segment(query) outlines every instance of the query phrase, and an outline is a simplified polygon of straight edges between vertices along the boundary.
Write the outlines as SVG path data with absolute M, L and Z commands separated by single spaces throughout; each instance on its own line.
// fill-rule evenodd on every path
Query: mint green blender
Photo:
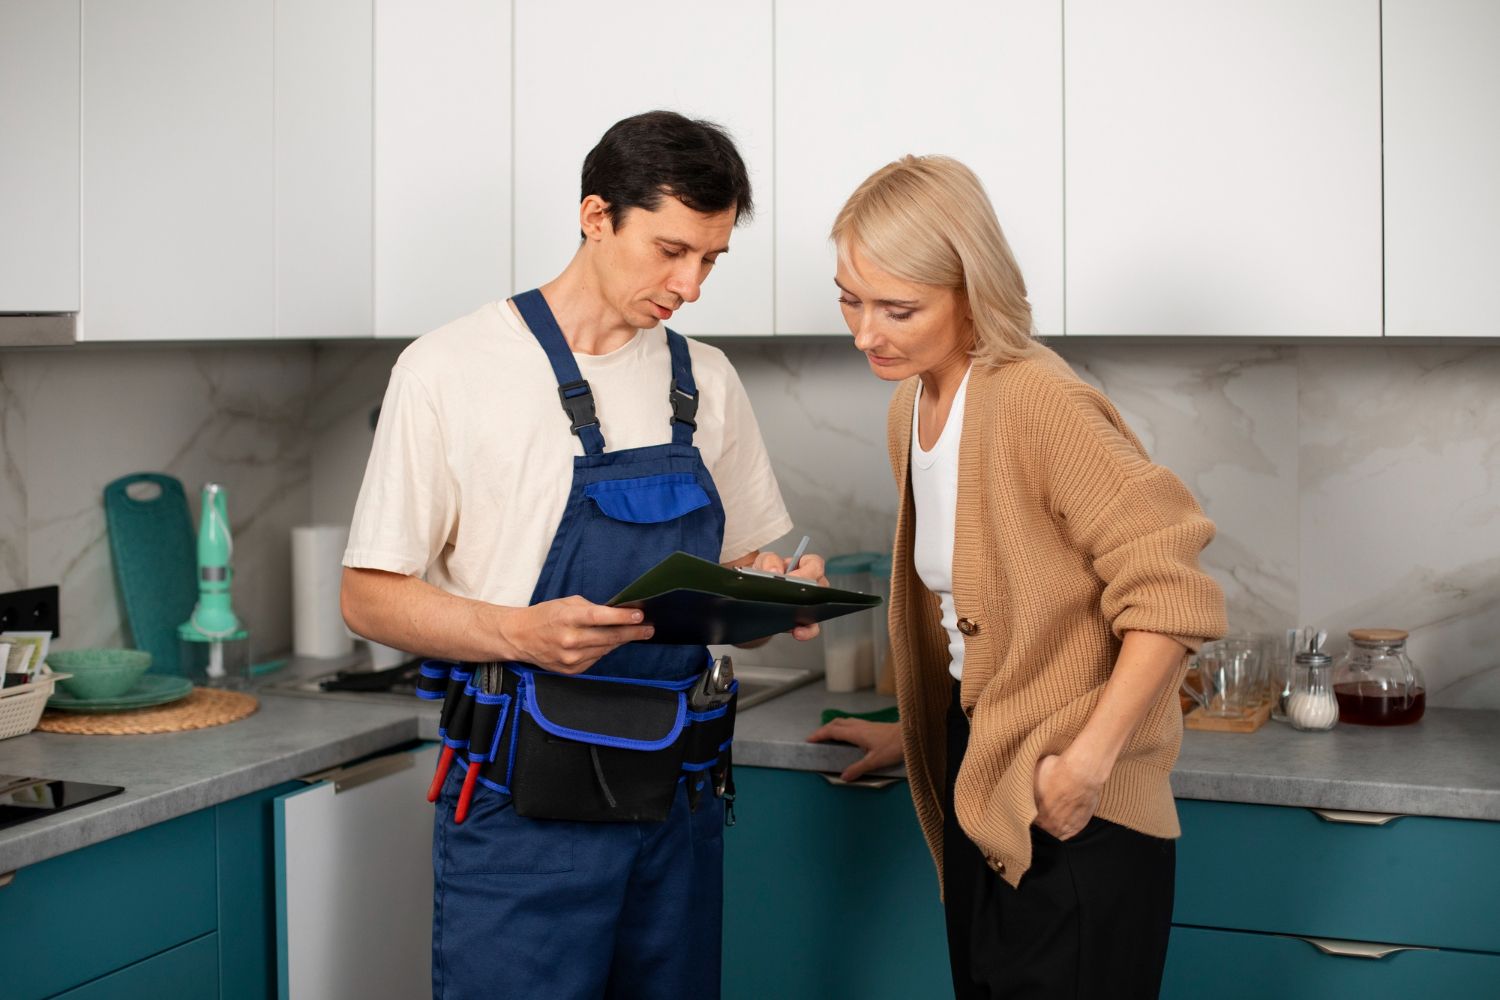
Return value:
M 233 544 L 228 521 L 225 490 L 220 484 L 208 483 L 203 486 L 197 548 L 199 597 L 190 619 L 179 627 L 181 665 L 184 672 L 194 683 L 220 687 L 244 687 L 248 681 L 250 660 L 248 634 L 233 610 L 231 597 Z

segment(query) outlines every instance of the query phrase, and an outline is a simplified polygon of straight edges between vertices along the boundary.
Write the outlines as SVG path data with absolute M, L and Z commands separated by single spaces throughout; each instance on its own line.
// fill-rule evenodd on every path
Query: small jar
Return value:
M 873 636 L 869 622 L 859 615 L 848 615 L 823 622 L 821 626 L 825 663 L 825 685 L 829 692 L 851 692 L 874 685 Z M 870 585 L 870 569 L 874 554 L 861 552 L 831 557 L 825 563 L 825 574 L 831 586 L 840 589 L 867 593 Z
M 1425 709 L 1425 683 L 1421 672 L 1413 665 L 1406 652 L 1407 631 L 1392 629 L 1354 629 L 1349 632 L 1350 645 L 1334 670 L 1333 683 L 1342 721 L 1351 724 L 1390 726 L 1415 723 L 1423 716 Z
M 1332 685 L 1332 658 L 1318 651 L 1303 651 L 1295 654 L 1292 669 L 1291 690 L 1286 703 L 1286 717 L 1295 729 L 1306 731 L 1325 731 L 1333 728 L 1339 722 L 1339 709 Z

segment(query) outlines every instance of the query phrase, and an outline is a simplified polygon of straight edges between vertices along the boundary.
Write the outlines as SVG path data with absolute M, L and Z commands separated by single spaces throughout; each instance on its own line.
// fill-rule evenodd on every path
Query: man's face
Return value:
M 618 228 L 612 226 L 603 204 L 594 195 L 585 200 L 581 211 L 586 239 L 597 241 L 595 274 L 605 301 L 632 327 L 650 328 L 667 321 L 680 306 L 698 299 L 702 285 L 720 255 L 726 253 L 735 220 L 734 208 L 706 215 L 689 208 L 676 198 L 667 194 L 654 211 L 638 208 L 627 209 Z M 595 211 L 590 211 L 590 202 L 598 203 Z

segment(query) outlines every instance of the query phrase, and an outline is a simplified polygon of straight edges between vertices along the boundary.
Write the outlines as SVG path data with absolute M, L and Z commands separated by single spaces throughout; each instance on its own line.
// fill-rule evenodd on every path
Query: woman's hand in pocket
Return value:
M 807 742 L 842 742 L 852 744 L 865 752 L 864 756 L 842 772 L 841 777 L 843 781 L 852 781 L 867 773 L 896 766 L 902 762 L 903 756 L 900 723 L 878 723 L 865 720 L 842 717 L 835 719 L 816 730 L 807 737 Z
M 1091 820 L 1098 805 L 1104 779 L 1081 767 L 1065 753 L 1042 757 L 1037 764 L 1034 781 L 1037 812 L 1035 825 L 1052 836 L 1065 841 L 1077 835 Z

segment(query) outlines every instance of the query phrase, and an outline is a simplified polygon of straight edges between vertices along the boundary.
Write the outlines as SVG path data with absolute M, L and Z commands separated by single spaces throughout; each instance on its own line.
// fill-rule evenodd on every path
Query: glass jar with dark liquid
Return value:
M 1408 632 L 1391 629 L 1356 629 L 1349 632 L 1350 646 L 1334 669 L 1333 688 L 1338 704 L 1340 722 L 1365 725 L 1390 726 L 1414 723 L 1421 718 L 1425 710 L 1425 683 L 1421 673 L 1411 662 L 1405 648 Z

